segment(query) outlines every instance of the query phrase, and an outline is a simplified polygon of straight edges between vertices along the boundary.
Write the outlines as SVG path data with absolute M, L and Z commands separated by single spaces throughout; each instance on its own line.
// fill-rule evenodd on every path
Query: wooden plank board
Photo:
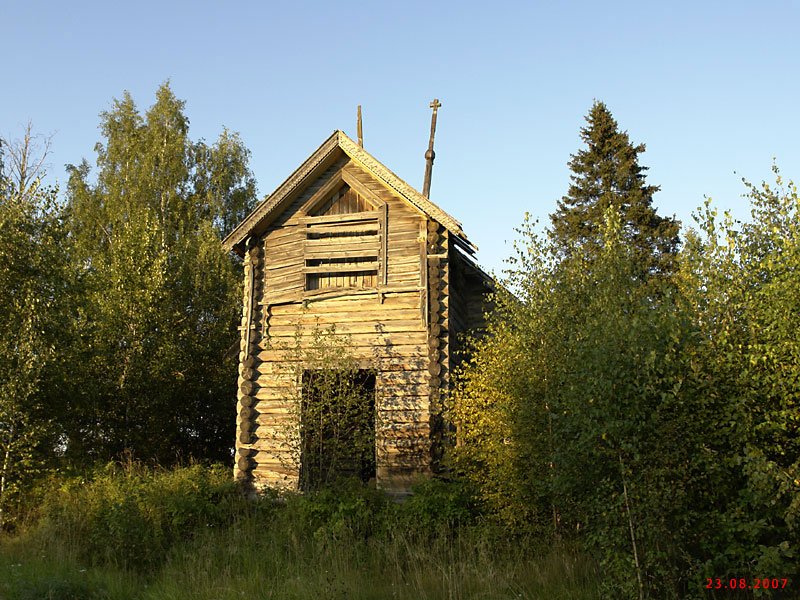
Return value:
M 380 264 L 376 261 L 363 261 L 355 263 L 329 264 L 324 264 L 316 266 L 307 266 L 302 268 L 302 272 L 308 274 L 344 273 L 376 273 Z
M 375 347 L 370 343 L 364 346 L 351 346 L 351 350 L 355 356 L 355 360 L 365 360 L 370 364 L 378 364 L 382 361 L 386 361 L 390 364 L 395 364 L 404 360 L 415 361 L 427 360 L 428 354 L 427 344 L 418 344 L 398 345 L 390 347 Z M 293 359 L 293 355 L 285 349 L 271 348 L 262 349 L 256 354 L 259 360 L 278 363 Z
M 338 297 L 317 299 L 304 305 L 301 301 L 270 305 L 270 309 L 273 315 L 286 314 L 295 314 L 299 311 L 311 311 L 328 312 L 346 310 L 373 310 L 375 306 L 380 306 L 384 310 L 391 310 L 398 307 L 418 307 L 420 300 L 419 294 L 420 289 L 417 285 L 411 286 L 388 287 L 381 290 L 367 291 L 357 294 L 346 294 Z
M 430 414 L 428 409 L 418 408 L 396 408 L 388 411 L 381 406 L 377 412 L 376 423 L 397 423 L 426 422 L 430 422 Z
M 323 223 L 327 224 L 366 221 L 377 221 L 379 217 L 379 211 L 374 210 L 362 212 L 352 213 L 337 215 L 309 216 L 298 217 L 297 222 L 302 225 L 318 225 Z
M 339 323 L 335 330 L 339 335 L 366 334 L 374 334 L 379 336 L 398 333 L 416 333 L 425 335 L 427 330 L 421 319 L 393 320 L 364 319 Z M 274 317 L 270 319 L 269 335 L 275 337 L 293 337 L 297 332 L 297 323 L 289 322 L 282 322 Z M 313 317 L 307 324 L 313 326 Z M 375 343 L 379 342 L 376 338 Z
M 324 260 L 328 259 L 332 260 L 372 258 L 377 263 L 378 254 L 373 247 L 364 247 L 352 248 L 343 246 L 336 249 L 324 248 L 319 248 L 307 249 L 304 253 L 302 257 L 305 261 L 316 260 Z
M 374 328 L 382 323 L 393 321 L 418 321 L 424 328 L 424 324 L 420 318 L 416 307 L 406 307 L 380 311 L 380 305 L 376 304 L 369 307 L 356 306 L 361 310 L 346 310 L 326 311 L 314 310 L 291 312 L 273 313 L 270 318 L 270 326 L 293 325 L 337 324 L 343 322 L 370 322 Z
M 312 225 L 308 225 L 305 230 L 306 236 L 311 237 L 318 235 L 330 236 L 335 234 L 340 235 L 356 235 L 371 234 L 378 235 L 381 230 L 381 222 L 377 221 L 362 221 L 350 223 L 343 223 L 339 222 L 331 223 L 320 223 Z
M 419 438 L 424 438 L 430 435 L 431 428 L 428 420 L 411 422 L 384 422 L 376 424 L 376 435 L 382 440 L 388 441 L 392 439 Z

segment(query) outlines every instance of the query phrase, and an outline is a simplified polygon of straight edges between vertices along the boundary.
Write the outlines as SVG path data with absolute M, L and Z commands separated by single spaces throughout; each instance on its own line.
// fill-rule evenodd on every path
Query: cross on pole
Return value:
M 431 128 L 428 148 L 425 154 L 426 166 L 423 187 L 423 194 L 425 197 L 429 197 L 430 191 L 432 168 L 435 157 L 434 146 L 434 141 L 436 126 L 438 109 L 442 106 L 438 99 L 435 98 L 429 105 L 432 110 Z

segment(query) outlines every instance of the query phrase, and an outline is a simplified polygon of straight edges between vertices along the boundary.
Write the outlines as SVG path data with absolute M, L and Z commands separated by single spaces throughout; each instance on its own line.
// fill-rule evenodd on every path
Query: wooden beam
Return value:
M 360 262 L 356 264 L 329 264 L 317 266 L 305 267 L 301 270 L 305 273 L 310 274 L 321 273 L 357 273 L 362 274 L 370 271 L 377 272 L 379 265 L 378 261 Z
M 298 220 L 300 224 L 311 225 L 333 223 L 358 222 L 361 221 L 378 221 L 379 215 L 378 211 L 367 211 L 363 212 L 353 213 L 338 215 L 308 216 L 303 217 Z

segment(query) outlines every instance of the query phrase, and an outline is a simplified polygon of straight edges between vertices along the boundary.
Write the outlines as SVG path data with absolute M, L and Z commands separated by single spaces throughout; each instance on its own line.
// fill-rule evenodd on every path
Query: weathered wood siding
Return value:
M 333 163 L 316 181 L 298 195 L 264 234 L 253 241 L 245 259 L 245 286 L 241 341 L 237 441 L 237 475 L 250 479 L 256 485 L 297 486 L 298 466 L 286 443 L 288 431 L 300 435 L 291 403 L 298 392 L 292 369 L 285 369 L 286 352 L 279 348 L 294 345 L 299 325 L 304 340 L 315 327 L 335 324 L 337 334 L 349 335 L 353 357 L 365 368 L 376 369 L 376 456 L 378 485 L 386 489 L 402 493 L 417 474 L 429 471 L 432 463 L 432 413 L 438 411 L 438 387 L 448 376 L 446 257 L 437 264 L 435 256 L 447 251 L 445 230 L 427 219 L 345 157 Z M 344 178 L 359 194 L 382 203 L 381 262 L 376 287 L 306 290 L 306 264 L 303 250 L 306 237 L 305 209 L 314 197 Z M 435 244 L 429 248 L 428 233 L 436 234 Z

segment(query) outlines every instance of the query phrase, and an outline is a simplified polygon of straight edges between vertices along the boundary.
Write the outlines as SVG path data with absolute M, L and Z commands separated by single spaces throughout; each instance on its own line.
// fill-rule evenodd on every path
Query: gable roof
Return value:
M 338 149 L 359 165 L 369 174 L 392 190 L 410 205 L 442 225 L 453 235 L 458 246 L 466 253 L 472 255 L 477 249 L 467 238 L 458 221 L 396 175 L 340 130 L 337 130 L 272 193 L 265 198 L 222 242 L 225 249 L 241 252 L 243 249 L 241 245 L 253 231 L 264 228 L 280 214 L 285 206 L 285 200 L 291 196 L 293 192 L 312 180 L 315 175 L 334 153 Z

